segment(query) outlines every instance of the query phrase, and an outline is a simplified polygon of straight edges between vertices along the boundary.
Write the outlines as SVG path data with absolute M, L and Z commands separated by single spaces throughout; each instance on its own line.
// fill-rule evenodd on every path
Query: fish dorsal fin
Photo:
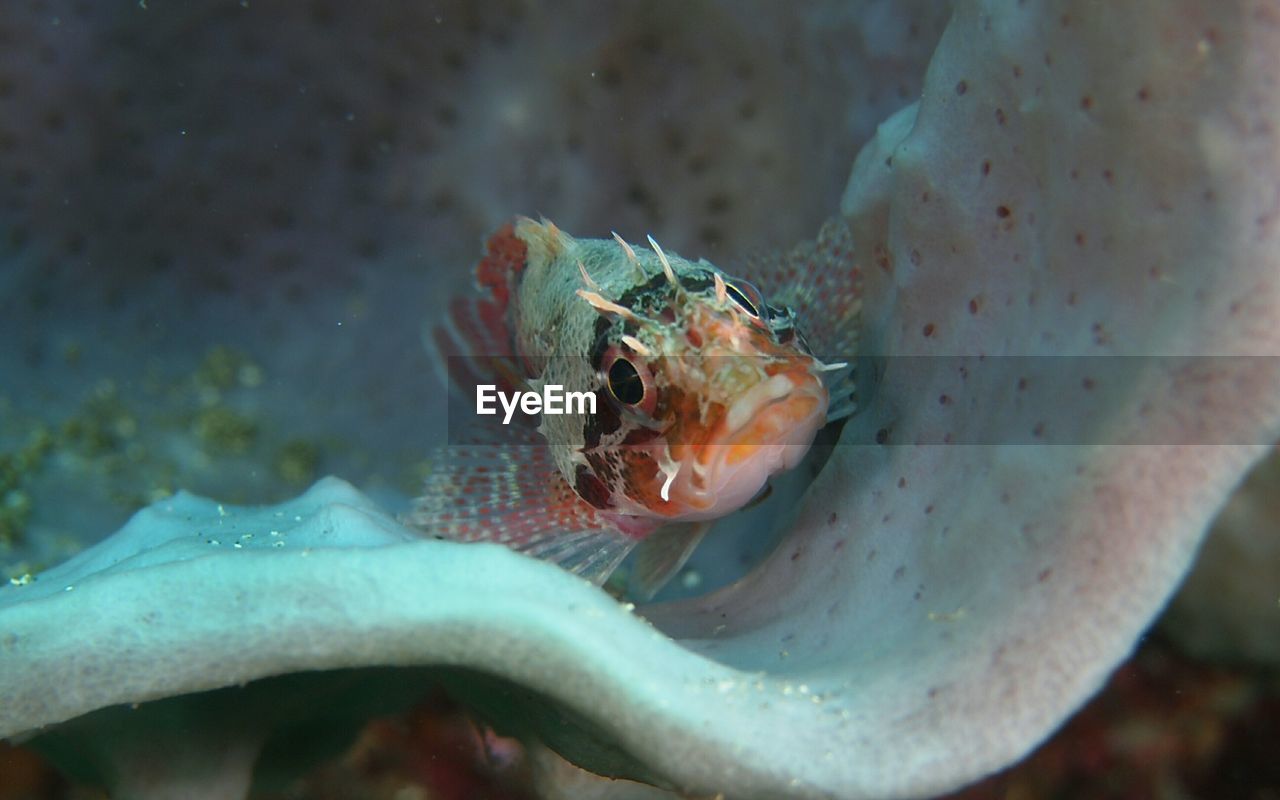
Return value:
M 529 255 L 527 242 L 517 235 L 517 223 L 508 222 L 497 229 L 486 241 L 485 255 L 476 267 L 475 274 L 477 288 L 489 291 L 492 300 L 505 314 L 520 274 L 527 267 Z M 518 224 L 522 225 L 526 220 L 520 220 Z
M 852 366 L 857 356 L 863 291 L 861 271 L 849 226 L 841 217 L 826 221 L 816 239 L 801 243 L 788 252 L 752 256 L 741 269 L 742 277 L 754 282 L 771 305 L 785 305 L 795 313 L 796 323 L 815 356 L 828 364 L 845 363 L 848 367 L 830 372 L 823 377 L 832 396 L 828 419 L 833 420 L 852 413 L 854 384 Z
M 424 342 L 448 386 L 468 401 L 474 397 L 476 385 L 491 384 L 506 393 L 527 390 L 527 375 L 514 353 L 514 339 L 508 311 L 521 273 L 527 265 L 527 245 L 516 235 L 514 225 L 508 222 L 488 238 L 485 255 L 475 269 L 476 286 L 489 294 L 476 297 L 459 297 L 451 301 L 445 320 L 424 330 Z
M 631 595 L 640 600 L 649 600 L 675 575 L 686 562 L 711 526 L 711 522 L 674 523 L 663 527 L 645 538 L 637 548 L 632 572 L 629 578 L 628 588 Z
M 502 314 L 496 311 L 494 302 L 487 298 L 458 298 L 452 299 L 445 322 L 423 329 L 423 342 L 445 384 L 464 401 L 473 403 L 476 386 L 490 383 L 506 394 L 529 389 L 525 372 L 514 355 L 506 335 L 506 324 Z
M 573 491 L 553 464 L 548 447 L 532 431 L 510 428 L 507 442 L 458 445 L 437 449 L 423 492 L 403 521 L 427 534 L 438 538 L 464 542 L 493 542 L 559 565 L 598 584 L 605 581 L 638 540 L 626 534 Z

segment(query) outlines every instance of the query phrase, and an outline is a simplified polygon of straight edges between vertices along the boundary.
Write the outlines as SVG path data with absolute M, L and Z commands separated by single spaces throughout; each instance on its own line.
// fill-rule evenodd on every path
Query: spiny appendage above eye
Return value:
M 602 376 L 611 398 L 623 407 L 640 411 L 646 414 L 652 414 L 657 405 L 657 391 L 651 371 L 637 356 L 629 354 L 621 348 L 615 346 L 606 351 L 602 364 Z

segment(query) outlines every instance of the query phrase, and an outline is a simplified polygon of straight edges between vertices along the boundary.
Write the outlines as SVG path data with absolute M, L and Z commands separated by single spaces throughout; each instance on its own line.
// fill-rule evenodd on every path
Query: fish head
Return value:
M 789 310 L 768 304 L 751 284 L 710 268 L 683 278 L 660 303 L 647 306 L 632 318 L 618 320 L 600 353 L 598 373 L 606 400 L 618 416 L 614 473 L 621 479 L 623 500 L 618 509 L 632 515 L 686 521 L 715 519 L 742 507 L 761 491 L 771 475 L 796 466 L 825 422 L 830 397 L 821 377 L 825 366 L 809 352 Z

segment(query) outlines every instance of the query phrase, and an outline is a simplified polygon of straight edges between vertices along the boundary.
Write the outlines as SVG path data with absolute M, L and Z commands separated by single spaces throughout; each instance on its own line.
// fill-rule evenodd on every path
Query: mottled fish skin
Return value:
M 815 359 L 801 330 L 806 322 L 780 301 L 768 302 L 756 286 L 705 261 L 692 262 L 658 247 L 633 248 L 615 235 L 613 240 L 576 239 L 549 223 L 522 218 L 491 236 L 476 282 L 489 295 L 454 307 L 451 333 L 440 327 L 433 336 L 441 354 L 465 352 L 477 357 L 477 371 L 497 376 L 496 381 L 535 390 L 549 384 L 596 394 L 596 413 L 543 414 L 538 428 L 551 458 L 530 458 L 508 448 L 490 462 L 474 453 L 468 467 L 458 460 L 434 476 L 410 521 L 444 538 L 500 541 L 602 580 L 634 543 L 667 523 L 687 523 L 677 537 L 667 537 L 650 582 L 663 580 L 686 556 L 709 522 L 742 506 L 762 488 L 771 474 L 796 464 L 826 420 L 832 386 L 840 415 L 851 411 L 852 368 Z M 822 312 L 815 329 L 839 331 L 828 338 L 851 359 L 858 308 L 858 274 L 844 228 L 825 228 L 817 243 L 780 260 L 758 262 L 758 280 L 787 280 L 780 294 Z M 689 542 L 683 552 L 672 538 Z

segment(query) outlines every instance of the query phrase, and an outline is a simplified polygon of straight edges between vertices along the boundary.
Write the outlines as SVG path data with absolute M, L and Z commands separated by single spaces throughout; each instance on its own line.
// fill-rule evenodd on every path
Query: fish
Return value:
M 443 447 L 405 521 L 435 538 L 465 542 L 493 542 L 553 563 L 596 583 L 603 583 L 634 549 L 629 592 L 647 600 L 680 569 L 714 522 L 766 493 L 770 476 L 798 465 L 821 428 L 856 411 L 855 363 L 862 294 L 862 275 L 847 225 L 840 218 L 825 223 L 817 237 L 785 253 L 751 257 L 731 274 L 704 259 L 692 261 L 665 251 L 650 235 L 647 248 L 635 248 L 615 232 L 610 239 L 576 239 L 549 221 L 520 217 L 494 231 L 475 270 L 476 293 L 454 298 L 444 319 L 423 332 L 451 390 L 465 403 L 480 390 L 515 396 L 553 389 L 576 391 L 581 402 L 522 424 L 485 426 L 472 442 Z

